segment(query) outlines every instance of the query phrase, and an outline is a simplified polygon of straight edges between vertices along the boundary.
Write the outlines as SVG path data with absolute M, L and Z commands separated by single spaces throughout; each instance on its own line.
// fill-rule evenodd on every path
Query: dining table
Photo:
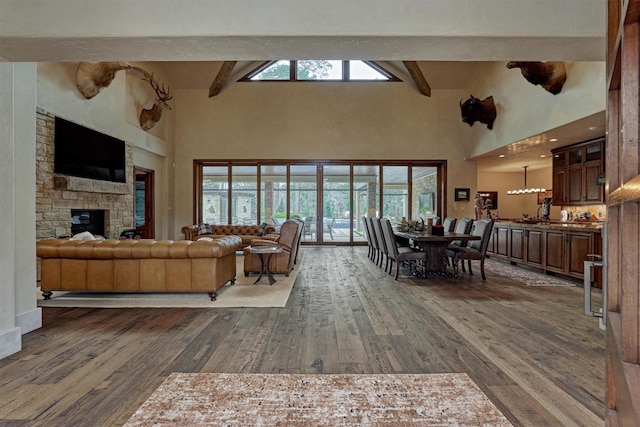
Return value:
M 451 276 L 454 274 L 447 271 L 447 267 L 445 259 L 444 250 L 454 241 L 459 241 L 468 242 L 474 240 L 481 240 L 480 236 L 450 232 L 446 232 L 442 235 L 436 235 L 428 232 L 402 231 L 394 229 L 394 233 L 398 242 L 404 242 L 410 246 L 418 248 L 427 253 L 427 275 L 432 276 Z

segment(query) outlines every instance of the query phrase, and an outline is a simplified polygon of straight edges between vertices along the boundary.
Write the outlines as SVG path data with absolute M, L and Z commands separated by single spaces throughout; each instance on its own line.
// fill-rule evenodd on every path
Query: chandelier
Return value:
M 523 189 L 511 190 L 507 191 L 507 195 L 514 195 L 531 194 L 542 193 L 546 191 L 544 188 L 527 188 L 527 170 L 528 166 L 523 166 L 524 170 L 524 187 Z

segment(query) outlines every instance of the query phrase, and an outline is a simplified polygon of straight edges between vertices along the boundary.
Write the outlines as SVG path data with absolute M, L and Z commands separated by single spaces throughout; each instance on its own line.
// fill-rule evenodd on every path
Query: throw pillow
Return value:
M 197 235 L 212 234 L 213 232 L 212 227 L 210 224 L 206 223 L 201 223 L 198 225 L 197 234 Z
M 264 231 L 268 225 L 266 222 L 264 222 L 260 225 L 260 229 L 259 229 L 257 234 L 258 236 L 262 236 L 264 235 Z
M 96 240 L 96 239 L 89 231 L 85 231 L 80 233 L 79 233 L 70 238 L 70 240 L 79 240 L 83 241 Z

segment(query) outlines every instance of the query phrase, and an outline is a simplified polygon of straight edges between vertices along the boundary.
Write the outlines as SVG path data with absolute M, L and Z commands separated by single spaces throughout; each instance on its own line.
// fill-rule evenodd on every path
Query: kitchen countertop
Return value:
M 547 223 L 539 222 L 541 223 L 525 222 L 526 221 L 521 222 L 517 220 L 496 220 L 494 227 L 502 226 L 522 228 L 545 229 L 572 230 L 586 231 L 599 232 L 603 226 L 603 222 L 576 221 L 566 222 L 556 221 L 552 220 Z

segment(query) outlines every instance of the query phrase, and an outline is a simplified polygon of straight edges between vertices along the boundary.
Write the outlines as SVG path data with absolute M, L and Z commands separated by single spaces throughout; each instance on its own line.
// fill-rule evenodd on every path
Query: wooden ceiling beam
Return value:
M 431 96 L 431 89 L 421 70 L 416 61 L 403 61 L 403 63 L 410 75 L 419 92 L 423 95 L 429 97 Z
M 209 89 L 209 97 L 215 96 L 219 94 L 226 83 L 231 73 L 237 62 L 238 61 L 224 61 L 217 75 L 211 85 Z

